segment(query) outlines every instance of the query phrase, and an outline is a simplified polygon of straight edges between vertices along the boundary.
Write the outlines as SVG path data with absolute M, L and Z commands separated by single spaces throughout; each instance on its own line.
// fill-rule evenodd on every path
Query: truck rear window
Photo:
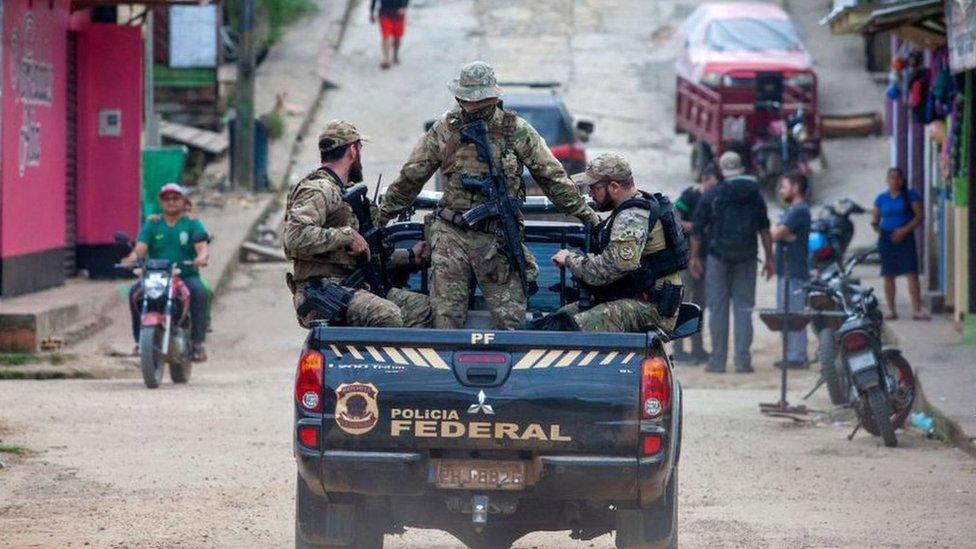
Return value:
M 536 281 L 540 290 L 529 298 L 529 310 L 536 312 L 550 312 L 560 308 L 560 292 L 548 289 L 552 286 L 560 282 L 560 269 L 549 260 L 560 248 L 559 242 L 529 242 L 528 246 L 534 255 L 539 267 L 539 275 Z M 421 290 L 421 273 L 413 273 L 406 284 L 407 289 Z M 482 293 L 479 286 L 474 291 L 476 309 L 484 308 Z M 568 287 L 573 287 L 571 274 L 566 270 L 566 283 Z M 410 247 L 414 242 L 398 242 L 397 247 Z
M 539 134 L 543 137 L 547 144 L 551 146 L 570 142 L 568 130 L 559 110 L 551 107 L 520 107 L 516 105 L 511 108 L 520 116 L 536 129 Z

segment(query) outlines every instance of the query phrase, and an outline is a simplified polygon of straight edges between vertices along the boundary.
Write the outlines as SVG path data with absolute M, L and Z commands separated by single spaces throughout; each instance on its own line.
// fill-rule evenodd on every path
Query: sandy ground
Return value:
M 0 547 L 282 547 L 291 545 L 293 532 L 294 463 L 291 453 L 291 381 L 303 332 L 295 325 L 281 281 L 283 266 L 251 268 L 238 274 L 234 291 L 217 307 L 210 361 L 195 368 L 190 385 L 148 391 L 139 379 L 0 382 L 0 416 L 4 421 L 3 444 L 23 444 L 30 452 L 24 457 L 0 456 L 6 467 L 0 471 Z M 761 417 L 756 404 L 776 398 L 777 375 L 761 357 L 756 375 L 710 375 L 695 367 L 677 367 L 687 392 L 680 490 L 680 532 L 683 546 L 831 546 L 971 546 L 976 526 L 970 519 L 976 496 L 976 462 L 959 451 L 911 432 L 900 433 L 900 448 L 884 449 L 876 438 L 861 434 L 849 443 L 845 437 L 852 425 L 845 418 L 814 414 L 807 424 Z M 410 530 L 405 536 L 387 538 L 390 547 L 462 547 L 444 533 Z M 529 535 L 517 547 L 612 547 L 609 535 L 589 542 L 572 542 L 565 533 Z M 793 400 L 813 381 L 808 374 L 796 380 Z M 812 408 L 828 409 L 820 392 L 809 403 Z
M 292 376 L 304 333 L 295 325 L 281 265 L 242 269 L 216 307 L 209 362 L 196 367 L 190 385 L 144 389 L 133 360 L 81 354 L 80 361 L 109 362 L 129 367 L 130 376 L 105 380 L 24 381 L 0 383 L 0 443 L 27 447 L 26 456 L 0 455 L 0 547 L 287 547 L 293 544 L 294 468 L 291 445 Z M 760 416 L 757 403 L 776 400 L 779 375 L 770 365 L 779 355 L 777 338 L 759 327 L 755 347 L 755 375 L 707 375 L 700 367 L 678 366 L 677 373 L 686 390 L 679 514 L 682 547 L 972 547 L 976 538 L 976 462 L 959 451 L 913 432 L 899 433 L 900 448 L 886 449 L 868 434 L 845 440 L 852 426 L 845 414 L 814 413 L 804 424 Z M 463 62 L 482 56 L 496 64 L 503 79 L 561 79 L 570 110 L 597 123 L 590 151 L 619 150 L 630 156 L 644 186 L 676 193 L 687 184 L 687 144 L 673 135 L 670 114 L 674 46 L 666 38 L 696 2 L 617 0 L 497 0 L 415 1 L 400 67 L 380 72 L 377 31 L 368 26 L 361 2 L 331 76 L 338 87 L 328 93 L 313 129 L 333 118 L 350 118 L 375 139 L 366 150 L 367 181 L 382 173 L 388 183 L 419 134 L 422 124 L 451 105 L 444 84 Z M 580 543 L 558 533 L 527 535 L 516 547 L 613 547 L 610 535 Z M 440 532 L 410 530 L 404 537 L 387 537 L 389 547 L 462 547 L 456 540 Z M 839 153 L 824 181 L 857 184 Z M 792 377 L 790 399 L 795 402 L 815 381 L 810 373 Z M 125 347 L 125 318 L 118 318 L 104 336 Z M 296 174 L 315 164 L 316 151 L 309 145 L 297 160 Z M 813 410 L 829 410 L 822 390 L 807 403 Z M 758 305 L 771 305 L 770 285 L 759 286 Z

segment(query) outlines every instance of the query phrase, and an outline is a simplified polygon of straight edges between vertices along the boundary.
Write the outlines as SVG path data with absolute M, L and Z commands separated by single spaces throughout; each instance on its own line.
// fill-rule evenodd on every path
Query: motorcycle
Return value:
M 816 220 L 812 223 L 809 242 L 809 247 L 815 269 L 819 271 L 842 260 L 854 235 L 854 226 L 850 216 L 864 214 L 867 210 L 849 198 L 841 198 L 825 205 Z
M 810 243 L 811 263 L 817 273 L 818 280 L 825 283 L 838 276 L 847 268 L 842 262 L 853 237 L 854 229 L 850 216 L 865 213 L 865 209 L 855 202 L 847 198 L 842 198 L 826 205 L 811 226 Z M 843 314 L 842 308 L 834 300 L 824 297 L 808 299 L 808 306 L 816 312 L 812 319 L 811 326 L 818 340 L 818 358 L 821 368 L 821 375 L 827 386 L 831 402 L 836 405 L 844 405 L 847 401 L 849 392 L 845 386 L 845 377 L 842 372 L 838 373 L 835 347 L 836 317 Z
M 837 304 L 844 313 L 844 317 L 833 338 L 840 357 L 834 365 L 837 376 L 835 392 L 846 394 L 846 401 L 856 410 L 860 426 L 873 435 L 882 437 L 887 447 L 897 446 L 896 429 L 902 427 L 912 408 L 916 390 L 914 375 L 910 365 L 898 349 L 882 347 L 881 338 L 883 318 L 878 301 L 871 288 L 860 285 L 850 276 L 854 267 L 876 251 L 872 251 L 851 258 L 842 269 L 831 270 L 829 278 L 822 276 L 808 285 L 809 301 L 821 300 L 825 296 Z M 829 389 L 831 381 L 825 376 Z
M 180 277 L 180 266 L 193 266 L 191 261 L 173 262 L 163 259 L 146 259 L 131 265 L 117 264 L 116 268 L 129 269 L 140 278 L 136 295 L 140 302 L 140 325 L 138 348 L 143 379 L 149 389 L 157 388 L 162 382 L 165 365 L 169 363 L 170 377 L 174 383 L 188 383 L 192 369 L 192 356 L 190 302 L 190 292 Z M 128 238 L 120 234 L 116 239 L 120 241 Z
M 786 115 L 769 123 L 767 138 L 758 142 L 752 147 L 751 160 L 761 181 L 775 183 L 778 178 L 788 171 L 798 171 L 808 177 L 813 173 L 808 160 L 817 155 L 815 143 L 809 141 L 809 133 L 804 120 L 806 115 L 803 109 L 799 108 L 791 115 Z M 781 105 L 774 103 L 774 108 L 781 111 Z

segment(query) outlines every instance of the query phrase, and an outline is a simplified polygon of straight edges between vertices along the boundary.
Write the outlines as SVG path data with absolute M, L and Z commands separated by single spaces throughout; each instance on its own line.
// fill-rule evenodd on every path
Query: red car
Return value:
M 786 169 L 804 169 L 807 160 L 819 152 L 819 118 L 817 110 L 817 78 L 811 67 L 811 60 L 789 15 L 776 5 L 764 3 L 710 3 L 699 6 L 688 18 L 678 32 L 684 48 L 675 65 L 677 76 L 676 131 L 688 134 L 695 147 L 693 154 L 693 169 L 700 169 L 714 157 L 727 150 L 735 150 L 764 177 L 774 177 Z

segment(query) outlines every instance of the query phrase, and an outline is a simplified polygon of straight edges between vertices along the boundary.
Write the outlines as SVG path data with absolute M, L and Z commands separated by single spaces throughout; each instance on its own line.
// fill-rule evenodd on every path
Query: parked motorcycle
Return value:
M 816 144 L 809 140 L 809 132 L 804 120 L 805 112 L 801 107 L 791 115 L 785 115 L 771 122 L 767 131 L 767 137 L 753 145 L 751 156 L 752 164 L 762 182 L 775 183 L 780 176 L 789 171 L 798 171 L 809 177 L 812 172 L 808 161 L 816 156 Z M 781 111 L 781 105 L 776 104 L 775 108 Z
M 850 216 L 864 214 L 867 210 L 849 198 L 842 198 L 824 205 L 817 219 L 812 222 L 809 243 L 809 247 L 814 268 L 819 271 L 829 266 L 842 261 L 853 237 L 854 226 Z
M 886 446 L 893 447 L 897 445 L 895 430 L 902 426 L 911 410 L 915 396 L 915 378 L 910 365 L 898 349 L 882 347 L 881 336 L 883 318 L 878 301 L 871 288 L 860 285 L 850 276 L 854 267 L 876 251 L 872 251 L 851 258 L 845 265 L 809 284 L 810 296 L 807 301 L 814 302 L 825 296 L 839 305 L 845 316 L 834 336 L 840 359 L 834 363 L 843 371 L 834 370 L 837 376 L 832 394 L 846 392 L 848 401 L 856 410 L 860 426 L 875 436 L 881 436 Z M 829 389 L 831 381 L 825 376 Z

